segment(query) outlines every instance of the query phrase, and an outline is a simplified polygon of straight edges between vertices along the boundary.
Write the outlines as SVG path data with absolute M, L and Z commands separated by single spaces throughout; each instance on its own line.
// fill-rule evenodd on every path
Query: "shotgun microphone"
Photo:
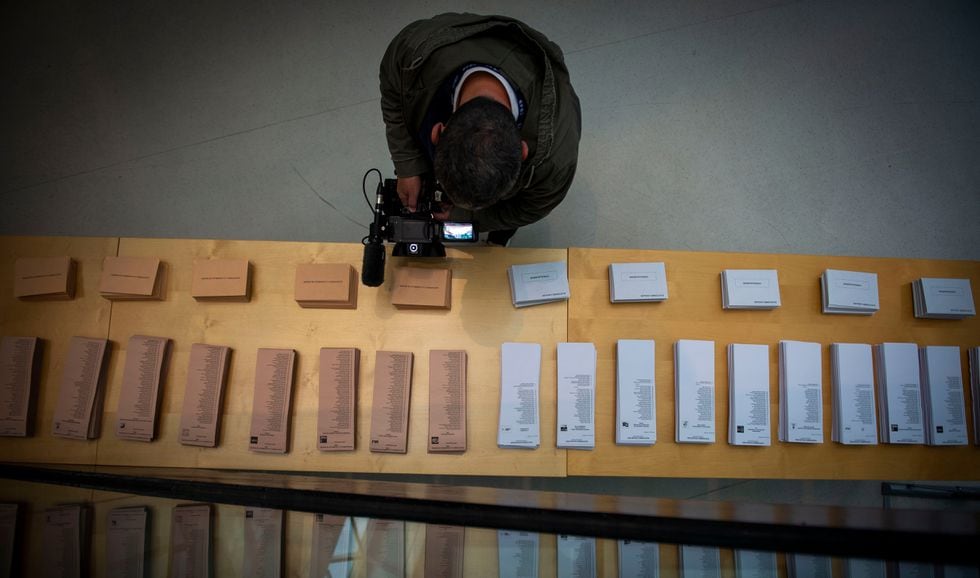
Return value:
M 382 285 L 384 281 L 386 252 L 383 237 L 381 233 L 382 229 L 383 193 L 382 184 L 378 184 L 376 202 L 374 209 L 374 222 L 370 225 L 369 234 L 364 243 L 361 280 L 364 285 L 374 287 Z

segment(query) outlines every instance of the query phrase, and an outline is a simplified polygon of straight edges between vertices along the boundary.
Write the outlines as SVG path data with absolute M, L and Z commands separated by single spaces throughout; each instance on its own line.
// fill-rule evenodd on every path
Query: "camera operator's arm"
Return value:
M 416 48 L 409 44 L 413 34 L 422 21 L 419 21 L 408 26 L 391 41 L 381 62 L 379 74 L 380 83 L 382 116 L 386 127 L 386 137 L 389 150 L 398 180 L 398 189 L 400 197 L 404 188 L 408 192 L 410 185 L 401 183 L 403 178 L 421 175 L 429 170 L 428 162 L 412 135 L 412 128 L 405 125 L 405 92 L 410 88 L 403 85 L 403 72 L 411 66 L 411 57 Z
M 450 215 L 451 220 L 467 221 L 472 220 L 477 222 L 481 232 L 518 228 L 535 222 L 547 216 L 565 197 L 572 183 L 576 168 L 576 163 L 562 170 L 555 169 L 548 163 L 537 168 L 534 181 L 529 187 L 521 190 L 514 196 L 481 210 L 471 211 L 453 208 Z M 546 167 L 552 168 L 550 174 Z

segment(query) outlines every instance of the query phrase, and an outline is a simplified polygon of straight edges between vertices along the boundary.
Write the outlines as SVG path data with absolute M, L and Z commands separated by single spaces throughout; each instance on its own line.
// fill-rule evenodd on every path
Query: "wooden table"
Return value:
M 957 321 L 914 319 L 910 283 L 921 276 L 970 278 L 975 294 L 980 281 L 979 262 L 599 249 L 509 249 L 482 247 L 451 249 L 445 262 L 388 258 L 386 284 L 379 288 L 359 287 L 357 310 L 301 309 L 292 298 L 295 265 L 312 262 L 350 263 L 360 270 L 361 245 L 247 241 L 2 237 L 0 241 L 0 329 L 3 335 L 39 336 L 46 340 L 35 437 L 26 439 L 0 438 L 0 461 L 311 471 L 524 476 L 611 476 L 814 479 L 980 480 L 980 448 L 883 445 L 847 448 L 831 442 L 829 343 L 909 341 L 924 345 L 959 345 L 962 351 L 964 380 L 969 380 L 965 347 L 980 345 L 980 317 Z M 95 443 L 51 437 L 51 419 L 68 341 L 74 335 L 111 338 L 115 346 L 110 362 L 102 437 Z M 775 440 L 778 417 L 778 342 L 782 338 L 823 343 L 825 444 L 817 445 L 784 444 Z M 148 443 L 120 440 L 113 435 L 127 341 L 134 333 L 170 337 L 174 346 L 163 388 L 157 440 Z M 542 445 L 535 451 L 497 449 L 500 344 L 506 341 L 540 342 L 543 353 L 540 396 Z M 622 338 L 656 339 L 658 443 L 651 447 L 623 447 L 614 445 L 615 342 Z M 758 343 L 770 345 L 772 446 L 764 448 L 731 447 L 727 443 L 727 344 Z M 674 444 L 672 344 L 681 338 L 715 340 L 717 443 L 706 446 Z M 563 341 L 590 341 L 597 345 L 596 449 L 589 451 L 555 449 L 556 343 Z M 258 454 L 247 450 L 256 350 L 262 346 L 297 350 L 289 454 Z M 190 346 L 199 341 L 233 348 L 218 448 L 183 447 L 177 440 Z M 352 452 L 319 453 L 315 437 L 320 347 L 358 347 L 362 352 L 357 415 L 357 449 Z M 428 350 L 445 348 L 468 351 L 468 451 L 458 456 L 426 453 L 428 411 Z M 410 351 L 415 355 L 407 455 L 378 454 L 367 451 L 375 351 Z M 160 257 L 169 267 L 164 301 L 155 302 L 108 302 L 96 293 L 102 257 L 115 255 Z M 13 262 L 17 257 L 70 255 L 79 261 L 79 291 L 73 302 L 23 302 L 12 298 Z M 397 310 L 390 303 L 392 268 L 405 265 L 452 267 L 454 279 L 451 311 Z M 881 310 L 871 317 L 822 315 L 818 276 L 827 268 L 878 272 Z M 193 260 L 209 258 L 248 258 L 253 266 L 253 297 L 250 303 L 197 302 L 189 295 Z M 568 260 L 572 298 L 567 302 L 517 309 L 511 306 L 506 271 L 510 264 Z M 778 268 L 783 305 L 773 311 L 723 311 L 721 305 L 719 273 L 726 268 Z M 609 304 L 607 267 L 609 263 L 663 260 L 667 267 L 669 299 L 662 303 Z

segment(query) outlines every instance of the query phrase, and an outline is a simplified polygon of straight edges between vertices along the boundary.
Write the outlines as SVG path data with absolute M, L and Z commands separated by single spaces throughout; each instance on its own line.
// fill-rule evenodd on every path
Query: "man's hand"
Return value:
M 414 176 L 410 177 L 397 177 L 396 190 L 403 205 L 413 212 L 417 211 L 417 203 L 419 195 L 421 191 L 422 182 L 420 176 Z

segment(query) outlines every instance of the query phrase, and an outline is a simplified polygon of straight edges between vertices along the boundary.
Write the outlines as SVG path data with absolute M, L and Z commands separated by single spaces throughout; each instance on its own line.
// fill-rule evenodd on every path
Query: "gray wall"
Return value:
M 446 10 L 492 11 L 515 16 L 544 31 L 563 47 L 584 111 L 579 174 L 566 202 L 548 218 L 519 232 L 515 246 L 598 246 L 980 259 L 980 2 L 724 0 L 700 2 L 379 2 L 177 2 L 48 2 L 23 5 L 3 18 L 4 65 L 0 143 L 0 234 L 112 235 L 286 240 L 359 241 L 370 216 L 360 194 L 361 175 L 372 166 L 391 174 L 379 109 L 376 68 L 388 40 L 408 21 Z

